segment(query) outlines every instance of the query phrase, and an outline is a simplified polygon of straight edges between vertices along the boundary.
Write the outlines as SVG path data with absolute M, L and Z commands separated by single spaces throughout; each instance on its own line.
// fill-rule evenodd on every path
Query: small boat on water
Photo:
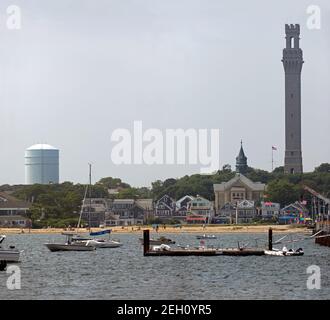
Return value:
M 214 235 L 211 235 L 206 234 L 202 235 L 197 235 L 196 238 L 199 239 L 216 239 L 218 238 Z
M 13 246 L 9 246 L 7 249 L 2 247 L 2 244 L 6 238 L 6 237 L 7 236 L 3 235 L 1 236 L 0 237 L 0 261 L 2 261 L 8 263 L 15 263 L 19 262 L 20 259 L 20 255 L 22 251 L 20 251 Z
M 72 242 L 76 244 L 84 244 L 87 246 L 91 246 L 97 248 L 114 248 L 121 247 L 122 243 L 119 241 L 110 239 L 110 236 L 111 230 L 104 230 L 102 231 L 96 232 L 92 232 L 91 231 L 90 236 L 101 236 L 107 234 L 109 234 L 109 239 L 104 239 L 100 238 L 96 239 L 86 237 L 78 236 L 72 238 Z
M 169 244 L 175 244 L 175 241 L 172 240 L 168 238 L 161 236 L 163 237 L 161 237 L 157 239 L 150 239 L 149 242 L 150 245 L 154 245 Z M 143 238 L 139 238 L 139 239 L 141 243 L 142 245 L 143 243 Z
M 288 249 L 285 247 L 284 246 L 282 250 L 277 249 L 269 250 L 265 250 L 265 255 L 280 256 L 300 256 L 304 255 L 304 252 L 302 248 L 300 248 L 296 250 L 290 249 Z
M 46 243 L 45 245 L 51 252 L 64 251 L 92 251 L 96 249 L 96 247 L 94 246 L 89 246 L 84 242 L 72 241 L 73 234 L 66 233 L 67 239 L 65 243 Z

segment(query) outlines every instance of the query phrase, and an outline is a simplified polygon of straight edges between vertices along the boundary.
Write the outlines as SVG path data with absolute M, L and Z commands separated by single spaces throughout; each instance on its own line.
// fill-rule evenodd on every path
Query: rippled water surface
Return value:
M 207 257 L 143 257 L 142 248 L 138 241 L 139 234 L 124 234 L 116 235 L 124 244 L 121 248 L 111 249 L 100 249 L 93 252 L 65 252 L 51 253 L 43 243 L 56 241 L 62 242 L 66 239 L 60 235 L 8 235 L 6 245 L 13 244 L 23 251 L 22 261 L 19 265 L 21 269 L 22 286 L 21 290 L 8 290 L 6 286 L 8 275 L 4 272 L 0 272 L 0 299 L 330 299 L 330 248 L 318 246 L 311 240 L 298 244 L 304 248 L 305 255 L 300 257 L 274 257 L 266 256 L 234 257 L 223 256 Z M 221 247 L 236 246 L 238 241 L 255 244 L 255 238 L 261 238 L 266 241 L 267 236 L 263 234 L 220 234 L 217 239 L 208 242 Z M 318 265 L 321 269 L 321 290 L 308 290 L 306 284 L 309 274 L 305 271 L 309 265 Z M 168 234 L 167 236 L 181 244 L 197 246 L 199 243 L 194 234 Z

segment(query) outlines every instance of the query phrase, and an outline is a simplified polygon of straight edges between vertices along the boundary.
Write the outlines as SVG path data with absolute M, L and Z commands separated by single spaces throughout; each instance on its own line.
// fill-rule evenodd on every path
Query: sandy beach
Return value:
M 208 233 L 267 233 L 270 227 L 277 233 L 305 233 L 310 230 L 305 227 L 299 227 L 292 225 L 250 225 L 246 226 L 240 225 L 208 225 L 205 227 L 199 225 L 197 226 L 190 225 L 188 226 L 182 226 L 182 228 L 171 226 L 159 226 L 158 233 Z M 6 235 L 7 234 L 60 234 L 69 231 L 81 233 L 86 233 L 90 231 L 84 228 L 76 229 L 49 228 L 45 229 L 26 229 L 4 228 L 0 228 L 0 234 Z M 142 233 L 143 230 L 149 229 L 151 232 L 156 233 L 152 226 L 117 226 L 115 227 L 109 227 L 106 229 L 111 229 L 113 233 L 119 234 L 120 233 Z M 103 230 L 99 228 L 92 228 L 92 232 Z

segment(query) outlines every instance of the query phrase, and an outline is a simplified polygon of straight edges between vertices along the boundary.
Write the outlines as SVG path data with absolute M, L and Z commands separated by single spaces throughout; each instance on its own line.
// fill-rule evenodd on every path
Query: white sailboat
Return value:
M 77 235 L 76 237 L 72 238 L 72 241 L 77 244 L 84 244 L 87 246 L 98 248 L 116 248 L 122 246 L 122 245 L 123 244 L 118 241 L 113 240 L 110 238 L 111 230 L 103 230 L 99 232 L 91 232 L 89 235 L 90 237 L 85 237 Z M 90 220 L 91 212 L 91 197 L 92 195 L 91 190 L 92 186 L 91 181 L 91 164 L 89 164 L 89 186 L 85 189 L 85 193 L 84 197 L 83 204 L 85 203 L 87 194 L 87 190 L 89 190 L 89 229 L 91 226 L 91 218 Z M 78 223 L 77 228 L 78 230 L 80 227 L 83 209 L 83 206 L 82 206 Z M 109 239 L 97 238 L 89 238 L 91 237 L 98 236 L 107 235 L 105 234 L 109 234 Z
M 46 243 L 45 245 L 51 252 L 64 251 L 92 251 L 96 249 L 96 248 L 91 246 L 87 246 L 86 243 L 79 243 L 71 240 L 73 239 L 74 233 L 68 234 L 70 233 L 66 233 L 63 235 L 67 235 L 67 239 L 65 243 Z

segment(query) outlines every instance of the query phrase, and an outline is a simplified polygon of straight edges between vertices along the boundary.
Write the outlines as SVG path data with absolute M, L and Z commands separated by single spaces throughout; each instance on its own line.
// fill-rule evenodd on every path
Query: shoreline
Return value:
M 165 230 L 162 226 L 159 227 L 158 232 L 150 226 L 127 226 L 119 227 L 121 226 L 102 228 L 92 228 L 91 231 L 98 231 L 106 229 L 111 229 L 113 234 L 142 234 L 143 230 L 149 229 L 154 234 L 170 233 L 174 234 L 185 233 L 199 233 L 203 234 L 218 233 L 267 233 L 270 227 L 276 233 L 305 233 L 311 231 L 306 227 L 287 225 L 257 225 L 253 226 L 251 225 L 247 226 L 239 225 L 223 225 L 225 226 L 217 225 L 208 225 L 204 228 L 201 226 L 195 226 L 191 225 L 189 226 L 182 226 L 182 228 L 166 226 Z M 60 234 L 64 232 L 83 233 L 91 232 L 87 229 L 83 228 L 76 229 L 78 228 L 67 229 L 59 228 L 37 229 L 29 229 L 7 228 L 0 228 L 0 235 L 19 234 Z

